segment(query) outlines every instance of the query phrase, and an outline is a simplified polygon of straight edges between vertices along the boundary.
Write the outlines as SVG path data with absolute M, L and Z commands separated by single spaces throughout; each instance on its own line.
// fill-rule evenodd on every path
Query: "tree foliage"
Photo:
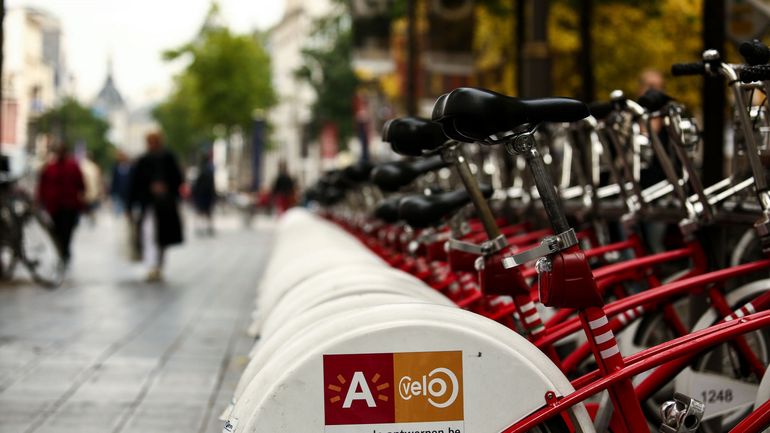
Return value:
M 592 29 L 593 41 L 593 59 L 597 97 L 605 100 L 612 90 L 620 89 L 634 98 L 639 92 L 639 74 L 646 69 L 654 69 L 663 73 L 666 78 L 666 91 L 689 106 L 695 108 L 699 103 L 700 80 L 673 78 L 669 72 L 672 63 L 697 61 L 702 49 L 700 16 L 703 0 L 659 0 L 651 2 L 614 1 L 600 1 L 595 5 Z M 562 0 L 552 2 L 549 26 L 549 40 L 551 47 L 554 89 L 557 94 L 569 96 L 579 95 L 580 76 L 574 72 L 578 70 L 577 56 L 580 49 L 578 11 L 571 0 Z
M 255 110 L 263 110 L 273 105 L 276 99 L 271 85 L 270 58 L 256 36 L 249 34 L 235 34 L 222 23 L 217 3 L 213 3 L 200 31 L 194 40 L 182 46 L 162 53 L 165 60 L 188 60 L 187 66 L 175 79 L 175 88 L 169 98 L 156 108 L 154 115 L 161 125 L 171 145 L 188 152 L 200 146 L 200 142 L 210 138 L 215 128 L 222 127 L 228 136 L 237 126 L 244 132 L 249 132 Z
M 488 2 L 476 8 L 474 40 L 473 44 L 477 85 L 509 95 L 516 95 L 518 90 L 516 86 L 516 63 L 518 54 L 514 50 L 515 30 L 515 18 L 511 9 L 506 9 L 502 3 L 492 2 Z
M 195 93 L 194 76 L 187 74 L 181 74 L 175 78 L 175 91 L 168 99 L 155 107 L 152 114 L 162 127 L 168 146 L 178 154 L 189 160 L 194 160 L 197 151 L 213 140 L 213 134 L 210 128 L 206 128 L 199 117 L 201 110 L 199 106 L 199 99 Z
M 353 134 L 353 100 L 359 81 L 352 67 L 352 36 L 348 5 L 339 1 L 335 13 L 319 19 L 315 23 L 312 39 L 302 51 L 303 65 L 296 73 L 297 77 L 309 83 L 317 96 L 311 108 L 310 135 L 318 136 L 323 125 L 328 122 L 336 124 L 339 132 L 339 141 L 343 146 Z
M 637 96 L 639 74 L 646 69 L 658 69 L 666 78 L 666 91 L 692 108 L 698 107 L 700 97 L 700 80 L 670 77 L 669 71 L 671 63 L 695 61 L 700 58 L 702 0 L 657 0 L 642 2 L 631 0 L 595 0 L 592 27 L 593 61 L 597 99 L 606 99 L 612 90 L 619 88 L 631 96 Z M 513 48 L 516 17 L 509 7 L 511 3 L 503 0 L 496 2 L 490 0 L 477 7 L 474 46 L 477 84 L 508 94 L 516 95 L 515 67 L 518 55 Z M 554 94 L 576 97 L 580 95 L 581 78 L 578 57 L 581 50 L 579 32 L 579 8 L 582 2 L 578 0 L 551 0 L 549 20 L 549 41 L 552 66 L 552 77 Z
M 66 98 L 57 106 L 52 108 L 41 114 L 35 123 L 37 133 L 48 134 L 70 146 L 76 146 L 85 145 L 86 150 L 90 153 L 92 159 L 100 166 L 107 167 L 113 159 L 115 146 L 107 139 L 109 127 L 108 122 L 97 116 L 87 107 L 83 106 L 76 100 L 72 98 Z

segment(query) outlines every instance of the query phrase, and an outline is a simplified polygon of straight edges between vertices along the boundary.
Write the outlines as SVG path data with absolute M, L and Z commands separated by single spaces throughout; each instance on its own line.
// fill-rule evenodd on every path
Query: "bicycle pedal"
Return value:
M 674 393 L 673 400 L 667 401 L 662 404 L 660 411 L 663 422 L 659 430 L 661 433 L 674 433 L 695 432 L 699 427 L 705 411 L 705 407 L 704 403 L 681 393 Z

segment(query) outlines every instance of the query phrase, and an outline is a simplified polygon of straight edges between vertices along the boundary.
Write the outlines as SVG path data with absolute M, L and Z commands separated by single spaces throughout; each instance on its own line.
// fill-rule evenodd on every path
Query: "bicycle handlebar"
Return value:
M 702 75 L 706 73 L 705 63 L 701 62 L 695 62 L 693 63 L 681 63 L 673 64 L 671 68 L 671 73 L 675 76 L 698 75 Z
M 748 83 L 756 81 L 761 81 L 770 80 L 770 65 L 766 64 L 760 64 L 762 65 L 746 66 L 741 69 L 739 74 L 740 76 L 740 80 L 745 83 Z

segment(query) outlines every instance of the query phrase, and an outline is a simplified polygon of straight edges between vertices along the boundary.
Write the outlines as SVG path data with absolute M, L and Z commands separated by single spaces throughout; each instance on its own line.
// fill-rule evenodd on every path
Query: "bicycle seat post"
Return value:
M 701 206 L 701 213 L 706 222 L 713 220 L 714 212 L 708 200 L 702 183 L 695 169 L 691 160 L 686 153 L 686 148 L 694 146 L 699 139 L 698 135 L 697 126 L 695 123 L 683 118 L 683 106 L 669 102 L 666 107 L 664 112 L 666 129 L 669 137 L 674 143 L 675 154 L 682 166 L 688 177 L 688 182 Z M 688 140 L 687 135 L 693 137 Z
M 496 222 L 491 210 L 482 193 L 477 182 L 472 173 L 469 165 L 458 144 L 454 144 L 446 147 L 442 151 L 442 157 L 445 161 L 454 165 L 465 187 L 482 223 L 489 240 L 494 240 L 501 236 L 500 230 Z
M 523 155 L 526 160 L 542 202 L 555 234 L 562 233 L 570 230 L 563 208 L 562 203 L 548 172 L 541 154 L 537 150 L 534 135 L 538 125 L 524 125 L 522 131 L 514 133 L 505 144 L 506 150 L 512 154 L 517 155 Z

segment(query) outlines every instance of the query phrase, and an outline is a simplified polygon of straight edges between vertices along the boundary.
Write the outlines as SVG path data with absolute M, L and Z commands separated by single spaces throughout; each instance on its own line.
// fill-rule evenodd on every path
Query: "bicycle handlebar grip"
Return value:
M 744 42 L 739 46 L 739 51 L 746 61 L 749 66 L 754 66 L 767 64 L 770 59 L 770 48 L 760 41 L 755 39 L 756 40 Z
M 743 67 L 740 71 L 740 80 L 745 83 L 757 81 L 761 81 L 770 80 L 770 65 L 764 64 L 763 65 L 749 66 Z
M 683 63 L 673 64 L 671 68 L 671 73 L 675 76 L 698 75 L 703 75 L 706 71 L 704 62 L 696 62 L 694 63 Z
M 429 120 L 416 117 L 403 117 L 390 120 L 384 125 L 382 135 L 383 141 L 389 142 L 393 151 L 399 154 L 409 156 L 423 156 L 424 152 L 430 152 L 439 148 L 445 144 L 447 139 L 443 132 L 440 124 L 433 122 Z

